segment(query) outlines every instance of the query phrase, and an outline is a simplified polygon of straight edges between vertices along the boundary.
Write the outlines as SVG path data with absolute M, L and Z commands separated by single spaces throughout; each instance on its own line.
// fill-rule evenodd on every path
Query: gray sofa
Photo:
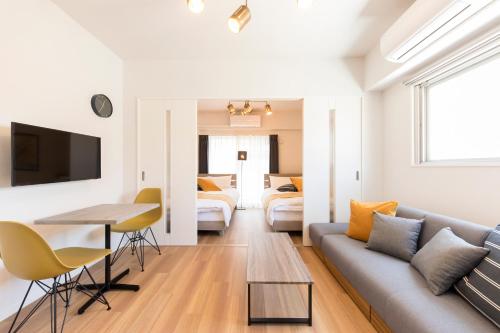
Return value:
M 466 301 L 452 290 L 441 296 L 434 296 L 428 288 L 424 279 L 408 262 L 377 252 L 366 249 L 366 243 L 349 238 L 344 234 L 347 229 L 348 223 L 325 223 L 323 224 L 311 224 L 309 230 L 314 249 L 378 331 L 407 333 L 444 332 L 458 333 L 463 332 L 500 332 L 497 328 Z M 491 229 L 480 225 L 412 208 L 399 206 L 397 216 L 416 219 L 425 219 L 419 239 L 419 249 L 429 241 L 437 231 L 444 227 L 450 227 L 455 234 L 472 244 L 482 246 Z

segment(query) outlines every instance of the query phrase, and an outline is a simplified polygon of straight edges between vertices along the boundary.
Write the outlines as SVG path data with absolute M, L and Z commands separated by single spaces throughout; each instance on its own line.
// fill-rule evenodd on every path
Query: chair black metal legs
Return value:
M 136 255 L 143 272 L 145 260 L 144 255 L 144 249 L 146 242 L 157 251 L 159 255 L 161 255 L 161 251 L 151 227 L 147 227 L 142 234 L 140 230 L 132 232 L 130 236 L 129 233 L 123 233 L 123 234 L 117 249 L 113 255 L 111 262 L 111 266 L 118 260 L 128 247 L 132 248 L 131 249 L 131 254 Z M 145 237 L 150 233 L 152 241 L 149 240 Z
M 97 284 L 85 265 L 82 270 L 74 280 L 71 277 L 70 272 L 54 278 L 51 285 L 45 283 L 41 281 L 32 281 L 29 286 L 17 313 L 16 314 L 8 332 L 13 333 L 18 332 L 35 313 L 47 299 L 50 299 L 51 333 L 57 333 L 57 301 L 59 297 L 65 305 L 65 309 L 64 314 L 59 332 L 63 332 L 69 306 L 73 291 L 77 286 L 81 287 L 79 282 L 82 276 L 85 271 L 95 286 Z M 21 322 L 15 327 L 17 321 L 29 294 L 35 284 L 45 293 L 37 302 Z M 83 292 L 90 297 L 95 299 L 103 304 L 107 305 L 109 311 L 110 310 L 110 306 L 106 298 L 99 291 L 95 294 L 90 292 L 85 288 L 78 288 Z

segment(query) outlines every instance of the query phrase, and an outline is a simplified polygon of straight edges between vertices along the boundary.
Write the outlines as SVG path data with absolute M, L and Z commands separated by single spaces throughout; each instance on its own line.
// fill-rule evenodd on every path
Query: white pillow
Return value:
M 200 178 L 212 180 L 218 187 L 222 189 L 231 188 L 231 182 L 232 176 L 218 176 L 212 177 L 214 176 L 211 176 L 207 177 L 200 177 Z
M 290 177 L 283 177 L 273 176 L 269 176 L 270 180 L 270 187 L 274 189 L 276 189 L 284 185 L 292 184 Z

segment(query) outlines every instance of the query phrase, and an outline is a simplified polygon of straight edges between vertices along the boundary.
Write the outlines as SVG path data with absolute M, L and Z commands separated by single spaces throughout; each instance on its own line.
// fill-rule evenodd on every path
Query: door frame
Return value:
M 197 124 L 198 100 L 205 98 L 189 99 L 149 98 L 137 98 L 137 142 L 138 146 L 137 157 L 137 188 L 140 189 L 140 152 L 139 123 L 140 113 L 144 112 L 141 104 L 150 101 L 155 101 L 163 107 L 163 111 L 170 112 L 170 180 L 177 180 L 180 186 L 192 187 L 192 189 L 179 189 L 170 181 L 171 193 L 171 232 L 163 237 L 162 245 L 197 245 L 196 199 L 197 153 L 198 146 L 197 142 L 198 128 Z M 329 143 L 330 120 L 329 122 L 330 113 L 336 108 L 336 101 L 343 96 L 333 97 L 320 96 L 314 97 L 301 97 L 276 98 L 268 97 L 266 98 L 276 100 L 292 99 L 303 100 L 303 159 L 302 163 L 304 180 L 304 209 L 303 244 L 307 246 L 311 245 L 308 226 L 312 223 L 330 223 L 330 177 L 335 177 L 330 172 L 329 157 L 326 158 L 327 163 L 322 163 L 325 158 L 315 147 L 314 138 L 309 138 L 307 133 L 314 133 L 314 137 L 318 137 L 318 130 Z M 174 132 L 181 134 L 181 131 L 177 131 L 179 118 L 181 111 L 175 109 L 180 105 L 180 110 L 187 106 L 182 103 L 195 107 L 189 120 L 190 126 L 194 127 L 193 137 L 188 139 L 193 144 L 192 150 L 193 156 L 183 160 L 193 172 L 184 182 L 177 177 L 179 162 L 174 148 L 178 139 Z M 192 207 L 192 212 L 179 212 L 177 205 L 177 200 L 183 202 L 185 207 Z M 316 198 L 308 197 L 307 192 L 318 193 L 318 189 L 326 194 Z M 180 221 L 184 221 L 190 227 L 178 229 Z M 205 99 L 224 99 L 235 98 L 231 97 L 217 97 Z M 164 166 L 168 163 L 166 155 L 163 160 Z M 164 185 L 169 185 L 167 180 Z M 188 127 L 188 131 L 193 129 Z M 185 142 L 183 147 L 187 147 Z

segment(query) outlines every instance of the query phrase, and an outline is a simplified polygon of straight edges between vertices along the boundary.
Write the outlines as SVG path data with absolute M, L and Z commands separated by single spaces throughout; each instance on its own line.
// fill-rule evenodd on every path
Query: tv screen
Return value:
M 11 180 L 12 186 L 31 185 L 91 179 L 97 179 L 101 177 L 100 137 L 96 137 L 12 122 L 11 127 L 11 149 L 12 167 Z

